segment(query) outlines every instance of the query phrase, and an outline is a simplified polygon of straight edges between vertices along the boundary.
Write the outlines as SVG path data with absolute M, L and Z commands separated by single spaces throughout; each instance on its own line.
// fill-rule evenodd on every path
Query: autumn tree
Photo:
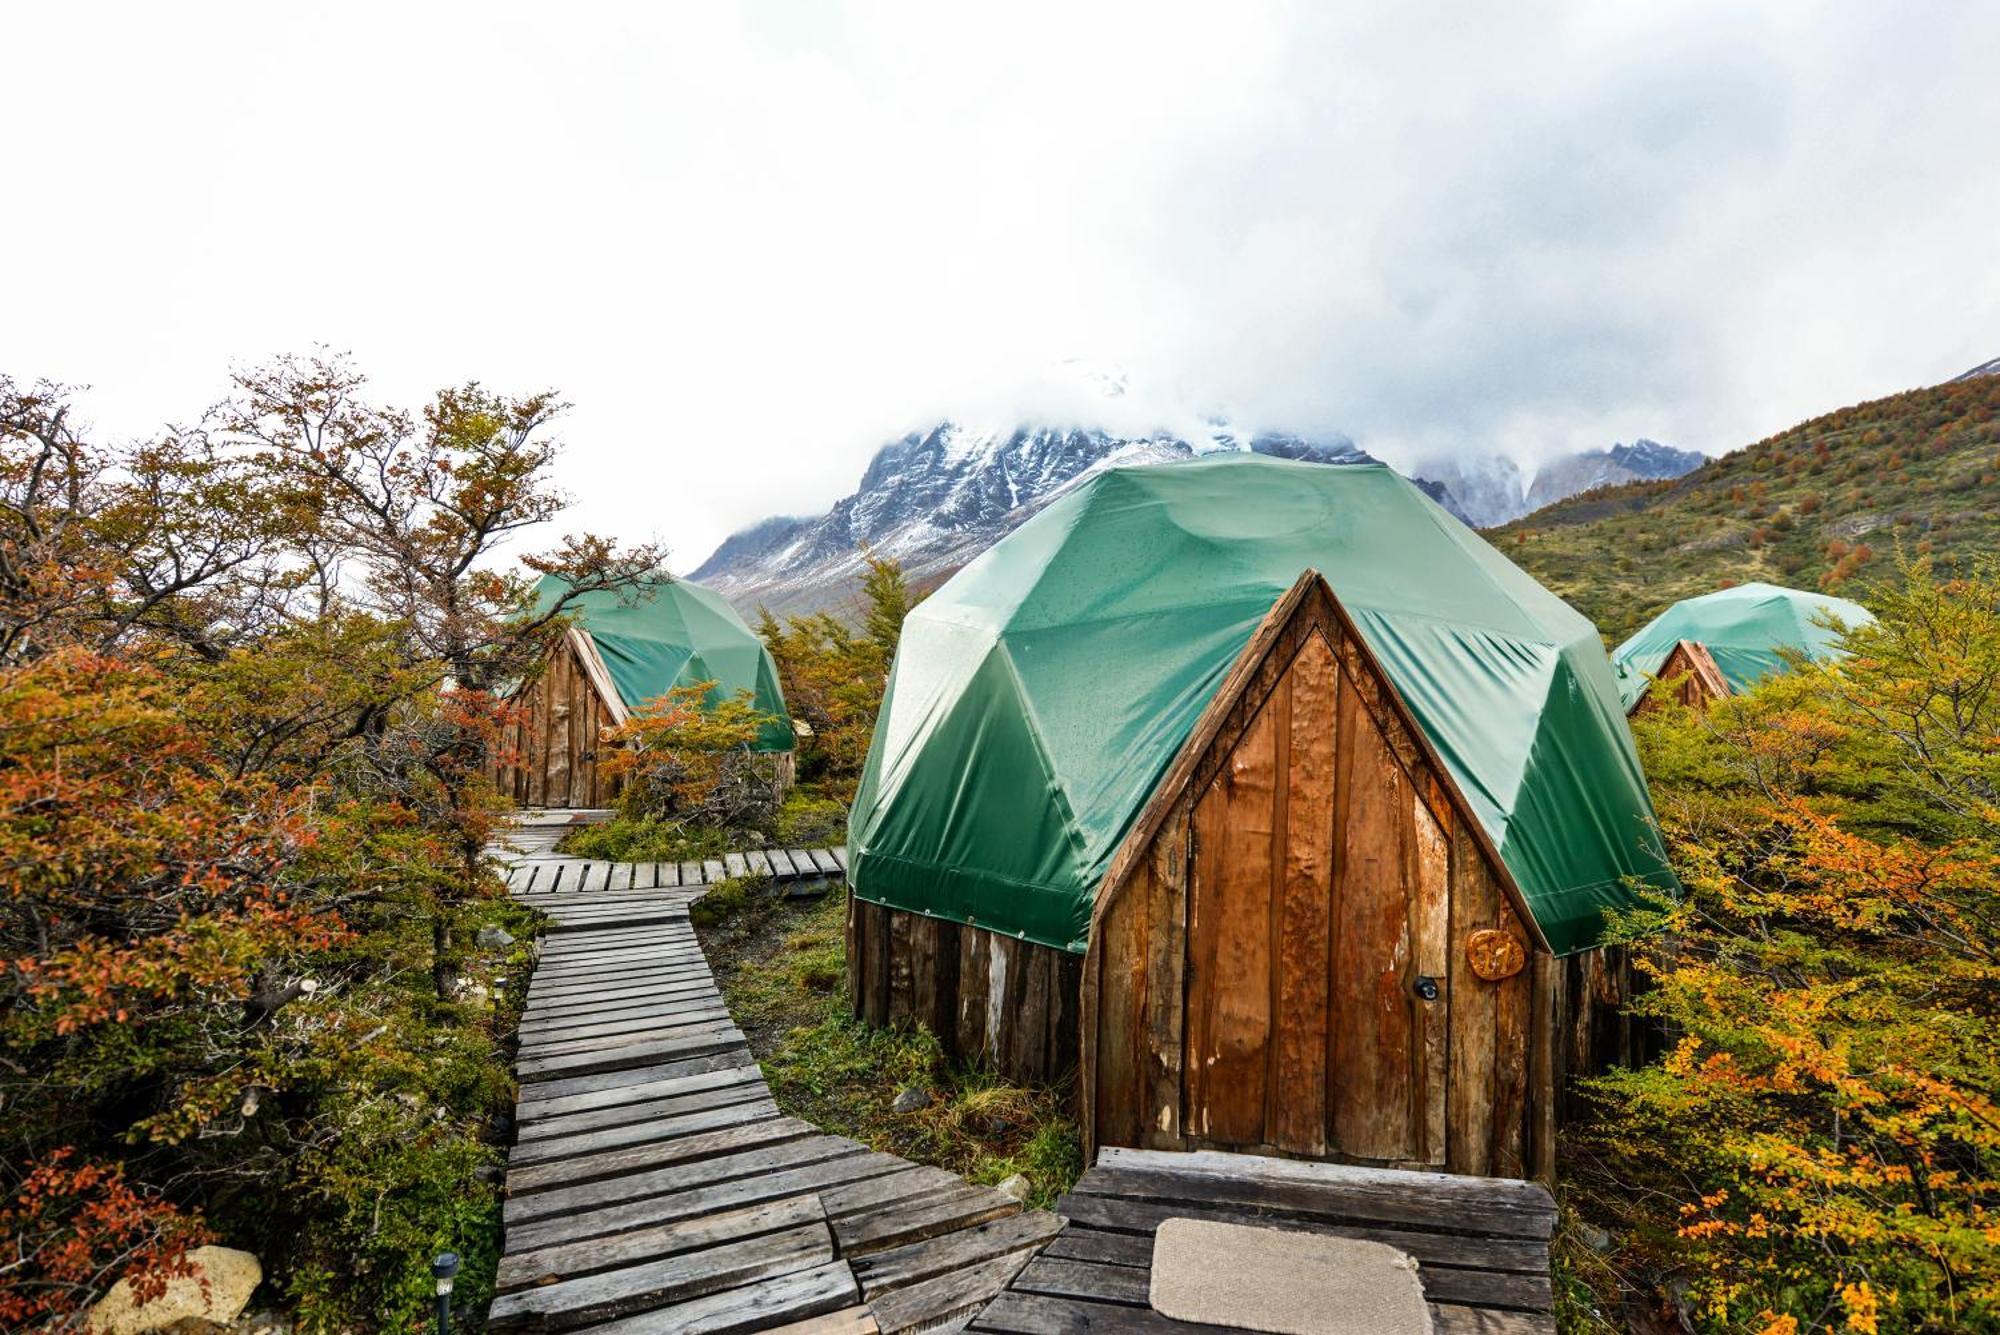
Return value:
M 557 516 L 553 395 L 507 398 L 470 385 L 444 392 L 416 414 L 371 405 L 361 376 L 341 358 L 285 358 L 240 377 L 235 396 L 200 422 L 119 447 L 90 438 L 65 387 L 0 380 L 0 866 L 0 1264 L 0 1325 L 74 1326 L 87 1300 L 122 1275 L 153 1284 L 205 1230 L 259 1247 L 309 1330 L 396 1328 L 427 1308 L 427 1257 L 445 1245 L 470 1257 L 462 1291 L 489 1283 L 499 1224 L 486 1119 L 507 1105 L 505 1066 L 480 989 L 452 987 L 473 923 L 524 924 L 480 856 L 495 800 L 485 780 L 485 738 L 506 707 L 501 695 L 563 625 L 563 608 L 534 608 L 526 579 L 499 570 L 500 545 Z M 533 560 L 581 591 L 622 587 L 660 556 L 580 536 Z
M 1635 1005 L 1664 1024 L 1671 1048 L 1659 1063 L 1598 1081 L 1606 1115 L 1585 1140 L 1583 1181 L 1635 1255 L 1688 1285 L 1693 1317 L 1712 1329 L 2000 1330 L 2000 808 L 1995 738 L 2000 736 L 2000 580 L 1992 569 L 1944 581 L 1919 563 L 1872 596 L 1880 621 L 1846 631 L 1844 663 L 1805 664 L 1699 716 L 1663 699 L 1634 721 L 1670 848 L 1688 895 L 1619 924 L 1652 984 Z
M 761 611 L 757 630 L 778 665 L 789 709 L 812 730 L 800 740 L 799 759 L 801 778 L 822 782 L 850 799 L 864 764 L 905 616 L 915 603 L 898 563 L 868 554 L 858 630 L 834 614 L 823 612 L 779 623 L 767 609 Z
M 421 809 L 453 833 L 460 880 L 433 917 L 438 988 L 449 987 L 453 903 L 475 894 L 499 799 L 488 778 L 489 758 L 506 722 L 501 687 L 524 676 L 547 652 L 576 599 L 597 591 L 636 591 L 665 555 L 656 545 L 622 549 L 592 536 L 568 537 L 552 552 L 523 558 L 528 570 L 562 577 L 566 591 L 538 606 L 529 579 L 495 568 L 496 552 L 514 535 L 551 523 L 569 503 L 550 476 L 559 447 L 551 428 L 566 406 L 551 392 L 508 397 L 471 384 L 442 391 L 418 413 L 378 406 L 365 398 L 366 378 L 343 357 L 283 357 L 236 377 L 236 394 L 218 415 L 216 428 L 281 485 L 289 513 L 298 518 L 299 550 L 336 606 L 362 611 L 401 635 L 401 675 L 430 669 L 430 680 L 413 683 L 431 696 L 427 708 L 412 712 L 391 694 L 362 723 L 373 781 L 386 796 Z

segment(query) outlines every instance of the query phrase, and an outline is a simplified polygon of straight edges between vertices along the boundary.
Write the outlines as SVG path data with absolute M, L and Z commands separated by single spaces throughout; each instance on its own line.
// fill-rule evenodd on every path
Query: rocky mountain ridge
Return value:
M 1375 462 L 1343 437 L 1312 439 L 1281 433 L 1240 434 L 1221 424 L 1193 443 L 1166 432 L 1127 438 L 1098 429 L 1018 426 L 994 431 L 945 422 L 927 431 L 911 433 L 878 449 L 854 491 L 820 516 L 773 517 L 729 536 L 690 577 L 717 590 L 740 607 L 764 606 L 781 615 L 840 605 L 858 585 L 867 552 L 899 560 L 912 580 L 919 583 L 956 568 L 1082 479 L 1114 466 L 1165 462 L 1220 450 L 1245 449 L 1278 457 L 1332 464 Z
M 717 590 L 747 612 L 761 605 L 780 615 L 843 607 L 850 601 L 865 569 L 864 551 L 896 559 L 917 585 L 944 577 L 1075 484 L 1108 467 L 1172 461 L 1222 450 L 1242 450 L 1333 465 L 1377 462 L 1343 435 L 1308 437 L 1282 432 L 1242 432 L 1224 423 L 1207 423 L 1199 432 L 1126 435 L 1090 427 L 1015 426 L 985 430 L 948 421 L 890 442 L 875 452 L 856 489 L 821 515 L 772 517 L 730 535 L 690 577 Z M 1703 456 L 1645 440 L 1557 460 L 1526 480 L 1512 460 L 1496 457 L 1415 470 L 1414 481 L 1444 507 L 1474 527 L 1506 522 L 1540 503 L 1611 482 L 1677 476 L 1700 463 Z

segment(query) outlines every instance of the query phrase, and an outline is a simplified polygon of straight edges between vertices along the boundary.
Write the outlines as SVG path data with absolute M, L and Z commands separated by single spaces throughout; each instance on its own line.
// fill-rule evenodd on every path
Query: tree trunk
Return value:
M 450 956 L 451 946 L 450 905 L 440 905 L 432 918 L 433 956 L 433 980 L 438 1000 L 449 1000 L 452 994 L 453 970 Z

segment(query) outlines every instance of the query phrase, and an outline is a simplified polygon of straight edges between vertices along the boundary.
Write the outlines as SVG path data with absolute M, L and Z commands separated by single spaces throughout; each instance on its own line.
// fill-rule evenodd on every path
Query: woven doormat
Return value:
M 1286 1335 L 1432 1335 L 1430 1314 L 1417 1273 L 1417 1263 L 1404 1252 L 1381 1243 L 1277 1229 L 1171 1217 L 1160 1224 L 1154 1241 L 1150 1300 L 1155 1311 L 1178 1320 Z

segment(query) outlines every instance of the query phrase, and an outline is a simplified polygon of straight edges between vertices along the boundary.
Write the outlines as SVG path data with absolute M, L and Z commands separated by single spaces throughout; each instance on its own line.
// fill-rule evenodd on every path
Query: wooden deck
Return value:
M 1247 1223 L 1369 1239 L 1394 1245 L 1416 1258 L 1438 1335 L 1554 1335 L 1548 1249 L 1556 1212 L 1550 1194 L 1537 1184 L 1514 1180 L 1375 1169 L 1233 1154 L 1106 1149 L 1057 1209 L 1069 1224 L 970 1324 L 971 1331 L 1048 1333 L 1082 1331 L 1150 1332 L 1219 1330 L 1160 1317 L 1148 1304 L 1153 1234 L 1162 1220 L 1177 1217 Z
M 857 1335 L 945 1327 L 976 1313 L 1062 1225 L 1050 1212 L 1023 1212 L 1011 1198 L 780 1115 L 742 1035 L 728 1015 L 688 918 L 687 903 L 733 868 L 728 859 L 691 877 L 680 864 L 608 864 L 532 856 L 532 826 L 511 836 L 513 894 L 551 917 L 521 1023 L 516 1142 L 508 1168 L 504 1250 L 488 1326 L 496 1331 L 732 1332 L 780 1328 Z M 838 876 L 840 850 L 762 851 L 741 856 L 745 869 L 793 880 Z

